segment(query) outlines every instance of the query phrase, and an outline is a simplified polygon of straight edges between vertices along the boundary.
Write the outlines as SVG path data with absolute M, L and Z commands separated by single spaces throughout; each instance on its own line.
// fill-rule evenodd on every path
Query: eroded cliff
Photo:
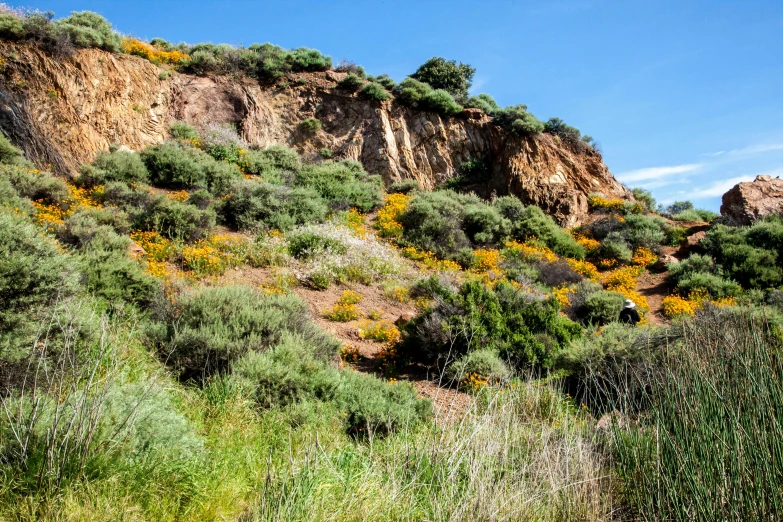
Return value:
M 380 102 L 365 100 L 336 87 L 341 73 L 296 73 L 278 86 L 264 86 L 245 76 L 202 77 L 169 72 L 141 58 L 83 49 L 68 56 L 53 56 L 32 45 L 0 42 L 0 126 L 33 160 L 66 175 L 75 172 L 82 163 L 91 161 L 97 152 L 116 142 L 136 150 L 166 139 L 169 123 L 178 119 L 194 124 L 233 123 L 251 146 L 284 144 L 314 156 L 320 148 L 331 148 L 335 157 L 360 160 L 368 171 L 382 175 L 388 183 L 412 177 L 429 190 L 455 176 L 457 166 L 470 159 L 482 159 L 490 169 L 480 188 L 488 195 L 516 194 L 525 202 L 537 204 L 567 227 L 577 224 L 587 213 L 587 194 L 597 191 L 611 197 L 631 198 L 630 192 L 614 179 L 599 154 L 591 150 L 577 150 L 548 135 L 524 138 L 508 133 L 483 116 L 474 113 L 448 117 L 407 108 L 391 100 Z M 314 135 L 301 132 L 299 123 L 310 116 L 322 121 L 323 129 Z

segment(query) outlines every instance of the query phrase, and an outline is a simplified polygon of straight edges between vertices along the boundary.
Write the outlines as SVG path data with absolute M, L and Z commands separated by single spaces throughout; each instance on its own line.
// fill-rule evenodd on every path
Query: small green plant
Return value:
M 319 154 L 322 158 L 326 159 L 330 159 L 333 155 L 333 153 L 331 149 L 327 148 L 322 148 L 319 150 Z
M 299 127 L 302 131 L 308 134 L 314 134 L 321 130 L 322 126 L 321 121 L 315 118 L 307 118 L 299 123 Z
M 351 92 L 355 92 L 359 90 L 366 82 L 360 77 L 350 72 L 347 76 L 338 82 L 338 87 L 347 90 Z
M 367 83 L 361 91 L 361 95 L 366 98 L 377 101 L 383 101 L 389 99 L 390 95 L 383 86 L 377 83 Z
M 472 80 L 475 73 L 475 68 L 461 62 L 459 64 L 454 60 L 449 60 L 439 57 L 433 57 L 418 68 L 416 72 L 410 77 L 425 83 L 436 89 L 442 89 L 454 96 L 459 96 L 463 99 L 467 98 L 468 92 L 472 84 Z

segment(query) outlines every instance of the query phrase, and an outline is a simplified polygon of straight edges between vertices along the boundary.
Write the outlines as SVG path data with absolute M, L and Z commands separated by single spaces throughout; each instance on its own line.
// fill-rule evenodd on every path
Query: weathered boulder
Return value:
M 720 211 L 723 216 L 732 218 L 739 224 L 748 225 L 770 214 L 777 214 L 783 212 L 783 180 L 778 177 L 774 178 L 766 175 L 758 175 L 754 181 L 739 183 L 723 195 Z

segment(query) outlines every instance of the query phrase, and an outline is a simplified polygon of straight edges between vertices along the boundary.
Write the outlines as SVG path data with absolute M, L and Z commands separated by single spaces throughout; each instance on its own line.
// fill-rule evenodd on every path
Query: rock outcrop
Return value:
M 166 140 L 168 125 L 178 119 L 197 125 L 207 123 L 233 123 L 250 146 L 287 145 L 316 158 L 318 149 L 329 148 L 335 157 L 360 160 L 368 171 L 381 174 L 388 183 L 413 178 L 429 190 L 454 177 L 461 162 L 479 158 L 489 167 L 486 179 L 481 180 L 479 189 L 485 196 L 513 194 L 528 203 L 538 205 L 565 226 L 577 225 L 587 213 L 587 195 L 596 191 L 610 197 L 633 199 L 629 191 L 614 179 L 598 153 L 589 148 L 567 145 L 549 134 L 525 138 L 504 131 L 479 111 L 469 109 L 454 117 L 413 110 L 390 100 L 378 103 L 337 88 L 340 72 L 294 74 L 276 86 L 266 87 L 242 75 L 202 77 L 169 72 L 139 57 L 112 54 L 93 49 L 80 50 L 67 57 L 53 57 L 33 45 L 0 42 L 0 54 L 4 59 L 0 71 L 0 126 L 37 163 L 50 166 L 63 175 L 75 173 L 81 164 L 92 160 L 96 153 L 116 142 L 136 150 Z M 324 128 L 313 136 L 300 132 L 299 123 L 310 116 L 320 119 Z
M 720 211 L 723 216 L 730 217 L 739 224 L 749 225 L 770 214 L 779 214 L 783 212 L 783 179 L 775 178 L 765 175 L 760 175 L 752 182 L 743 182 L 736 185 L 723 195 Z

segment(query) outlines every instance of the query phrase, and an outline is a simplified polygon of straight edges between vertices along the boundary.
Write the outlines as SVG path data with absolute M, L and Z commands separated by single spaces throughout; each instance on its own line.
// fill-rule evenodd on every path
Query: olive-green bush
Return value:
M 304 165 L 295 175 L 292 182 L 292 186 L 306 188 L 314 190 L 336 210 L 346 210 L 352 207 L 356 208 L 362 212 L 367 212 L 379 206 L 382 201 L 381 193 L 382 181 L 379 176 L 372 176 L 367 174 L 360 163 L 349 160 L 327 161 L 317 164 Z
M 204 289 L 198 292 L 184 295 L 174 305 L 168 316 L 163 317 L 162 328 L 152 329 L 150 334 L 158 346 L 159 352 L 165 362 L 179 372 L 183 378 L 203 378 L 215 373 L 229 369 L 231 363 L 249 352 L 262 352 L 279 343 L 285 334 L 298 335 L 316 359 L 323 361 L 331 360 L 337 353 L 339 343 L 319 329 L 310 319 L 306 303 L 294 295 L 262 295 L 252 287 L 231 286 Z
M 419 67 L 411 77 L 430 86 L 435 89 L 442 89 L 451 95 L 466 98 L 475 72 L 475 68 L 461 62 L 459 64 L 454 60 L 449 60 L 439 57 L 433 57 Z
M 363 87 L 361 91 L 361 95 L 366 98 L 377 101 L 382 101 L 387 100 L 391 96 L 383 86 L 377 83 L 369 83 Z
M 328 211 L 327 203 L 315 190 L 306 187 L 292 188 L 254 180 L 240 180 L 232 185 L 230 191 L 231 197 L 226 201 L 221 213 L 227 224 L 241 230 L 267 230 L 271 229 L 288 230 L 299 224 L 324 221 Z
M 550 367 L 561 348 L 582 334 L 581 326 L 560 315 L 558 303 L 552 298 L 547 299 L 516 289 L 508 283 L 500 282 L 491 289 L 479 281 L 474 280 L 463 283 L 458 292 L 453 293 L 441 285 L 438 289 L 442 294 L 433 307 L 406 325 L 399 353 L 408 359 L 431 363 L 438 361 L 447 364 L 463 354 L 479 349 L 492 350 L 516 369 Z
M 494 111 L 494 122 L 504 128 L 521 136 L 528 136 L 542 133 L 545 129 L 544 124 L 533 115 L 527 111 L 527 105 L 517 105 L 499 109 Z
M 213 193 L 223 194 L 232 180 L 240 178 L 242 174 L 237 166 L 222 161 L 218 161 L 205 152 L 178 142 L 168 142 L 146 148 L 141 153 L 141 158 L 150 174 L 150 179 L 153 184 L 160 186 L 174 188 L 209 188 Z

